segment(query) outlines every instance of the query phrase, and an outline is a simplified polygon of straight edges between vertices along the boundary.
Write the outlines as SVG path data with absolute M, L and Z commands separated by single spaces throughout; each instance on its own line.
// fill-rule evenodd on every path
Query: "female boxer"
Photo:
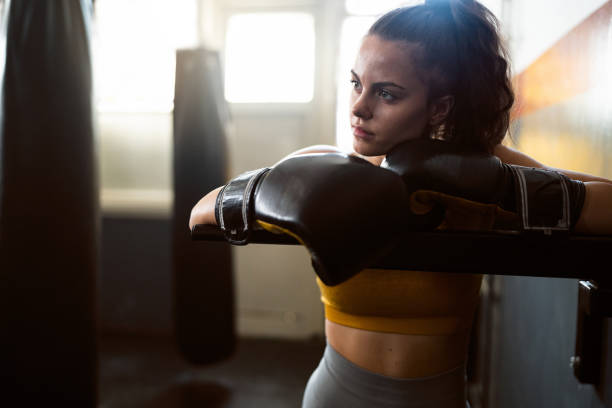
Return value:
M 350 112 L 354 152 L 378 165 L 399 143 L 418 138 L 436 138 L 496 155 L 505 163 L 544 168 L 542 164 L 523 154 L 500 144 L 508 129 L 510 111 L 514 98 L 510 83 L 508 65 L 498 33 L 496 19 L 485 7 L 473 0 L 437 1 L 391 11 L 375 22 L 364 39 L 351 74 L 352 93 Z M 465 364 L 471 324 L 478 300 L 481 277 L 477 275 L 365 270 L 339 285 L 330 288 L 317 279 L 325 306 L 327 347 L 320 364 L 310 378 L 304 394 L 303 408 L 330 407 L 466 407 Z M 573 228 L 582 233 L 612 233 L 612 181 L 580 173 L 559 170 L 584 188 L 584 202 L 574 203 L 582 211 Z M 218 189 L 205 196 L 192 210 L 190 226 L 201 223 L 215 224 L 214 210 Z M 337 151 L 334 147 L 317 146 L 300 150 L 294 154 Z

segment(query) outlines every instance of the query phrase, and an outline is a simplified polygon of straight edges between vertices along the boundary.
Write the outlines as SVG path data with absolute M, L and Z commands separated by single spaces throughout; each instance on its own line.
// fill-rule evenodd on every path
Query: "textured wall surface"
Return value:
M 512 131 L 514 146 L 547 165 L 574 170 L 612 178 L 612 75 L 612 2 L 589 2 L 595 8 L 586 14 L 585 5 L 566 1 L 558 14 L 551 5 L 537 19 L 542 26 L 559 24 L 555 40 L 546 39 L 550 45 L 536 58 L 532 58 L 530 48 L 513 47 L 515 61 L 533 61 L 515 78 L 518 97 Z M 489 384 L 489 407 L 612 407 L 612 354 L 608 351 L 612 342 L 612 326 L 606 321 L 603 331 L 602 382 L 596 386 L 579 384 L 569 364 L 575 345 L 578 290 L 576 280 L 514 277 L 499 278 L 498 298 L 493 307 L 494 326 Z M 533 14 L 539 6 L 525 6 L 521 1 L 511 4 L 513 23 L 523 28 L 530 21 L 535 22 Z M 556 16 L 573 14 L 582 18 L 574 22 Z M 531 33 L 537 37 L 536 27 L 531 27 Z

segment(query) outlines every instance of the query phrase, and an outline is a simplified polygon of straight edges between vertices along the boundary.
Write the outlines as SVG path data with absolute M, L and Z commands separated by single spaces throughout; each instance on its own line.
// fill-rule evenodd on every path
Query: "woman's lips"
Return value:
M 371 139 L 374 137 L 374 133 L 369 132 L 358 126 L 353 126 L 353 135 L 358 138 L 363 139 Z

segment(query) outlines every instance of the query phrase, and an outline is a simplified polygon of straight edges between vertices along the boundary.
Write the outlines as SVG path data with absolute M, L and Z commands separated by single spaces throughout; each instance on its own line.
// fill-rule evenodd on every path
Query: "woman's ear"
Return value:
M 429 125 L 434 127 L 439 125 L 443 123 L 448 116 L 454 105 L 454 97 L 450 95 L 446 95 L 436 99 L 433 103 L 430 104 L 429 111 L 430 120 L 429 121 Z

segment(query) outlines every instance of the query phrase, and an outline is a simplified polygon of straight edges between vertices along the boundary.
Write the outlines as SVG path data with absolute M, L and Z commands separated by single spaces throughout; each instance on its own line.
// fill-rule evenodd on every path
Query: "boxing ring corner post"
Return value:
M 612 275 L 600 266 L 608 263 L 607 254 L 612 248 L 612 236 L 596 236 L 565 234 L 539 234 L 510 231 L 490 232 L 431 231 L 427 232 L 407 232 L 401 241 L 388 255 L 370 266 L 381 269 L 397 269 L 460 273 L 578 279 L 578 307 L 575 354 L 571 358 L 571 366 L 577 379 L 583 384 L 598 384 L 601 378 L 602 332 L 605 318 L 612 317 Z M 252 231 L 250 243 L 265 244 L 299 245 L 298 241 L 287 235 L 279 235 L 261 230 Z M 223 232 L 215 225 L 194 225 L 191 233 L 192 241 L 226 241 Z M 445 253 L 445 257 L 439 257 L 440 253 Z M 497 267 L 492 270 L 493 263 Z

